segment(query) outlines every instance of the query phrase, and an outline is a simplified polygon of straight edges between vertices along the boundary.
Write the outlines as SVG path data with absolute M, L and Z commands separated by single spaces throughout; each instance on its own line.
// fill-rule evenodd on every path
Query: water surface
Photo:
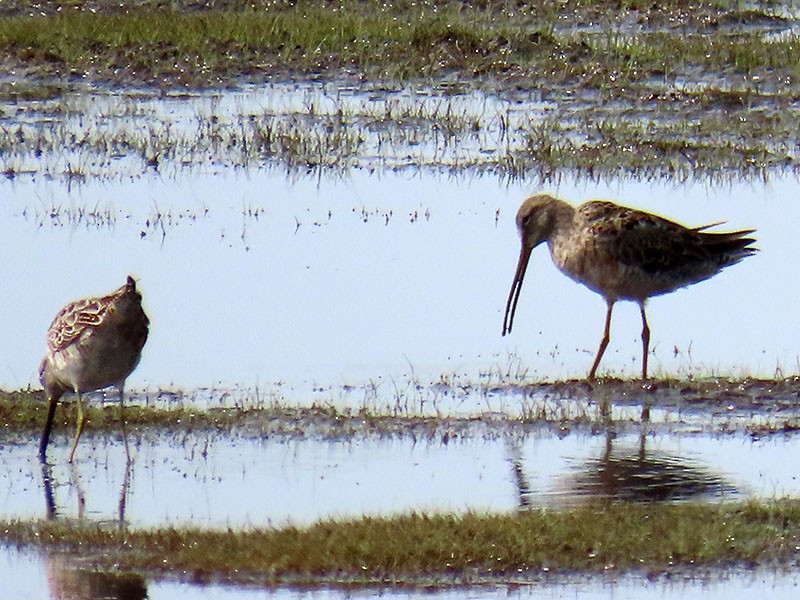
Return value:
M 0 550 L 0 576 L 4 582 L 0 595 L 1 600 L 93 600 L 102 598 L 106 600 L 166 600 L 178 597 L 188 600 L 247 600 L 254 599 L 297 600 L 316 598 L 335 600 L 350 598 L 363 599 L 380 597 L 400 600 L 422 598 L 438 600 L 494 598 L 583 598 L 598 599 L 629 598 L 660 599 L 729 598 L 732 589 L 751 595 L 759 594 L 780 600 L 795 598 L 800 579 L 791 570 L 775 573 L 758 570 L 727 570 L 723 572 L 710 572 L 655 574 L 608 574 L 592 577 L 562 577 L 543 574 L 541 580 L 451 588 L 373 586 L 340 588 L 322 586 L 310 588 L 282 588 L 209 584 L 197 584 L 152 580 L 142 577 L 116 574 L 98 575 L 61 556 L 45 557 L 26 552 L 22 554 L 2 546 Z
M 407 436 L 355 436 L 345 440 L 253 436 L 207 431 L 169 434 L 150 432 L 130 435 L 132 461 L 128 462 L 119 434 L 84 436 L 74 465 L 65 462 L 70 441 L 57 435 L 49 455 L 52 466 L 41 468 L 34 443 L 1 446 L 0 496 L 4 518 L 58 518 L 81 519 L 138 527 L 200 526 L 205 527 L 244 527 L 311 523 L 323 519 L 419 512 L 507 511 L 542 507 L 561 508 L 599 499 L 645 502 L 720 501 L 752 498 L 761 500 L 800 495 L 797 466 L 783 458 L 796 452 L 800 436 L 792 434 L 770 436 L 756 440 L 743 433 L 725 435 L 649 433 L 634 425 L 621 432 L 567 432 L 543 427 L 526 433 L 509 427 L 505 434 L 499 428 L 486 432 L 478 426 L 455 437 L 437 434 L 426 440 Z

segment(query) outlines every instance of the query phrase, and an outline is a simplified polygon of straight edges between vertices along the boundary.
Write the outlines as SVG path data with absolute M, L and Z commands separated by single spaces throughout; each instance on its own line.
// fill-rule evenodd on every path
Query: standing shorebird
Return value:
M 56 315 L 47 332 L 47 352 L 40 366 L 40 380 L 44 387 L 49 403 L 48 413 L 40 444 L 40 458 L 44 463 L 51 429 L 57 403 L 64 393 L 71 391 L 76 392 L 78 417 L 76 434 L 68 460 L 72 462 L 77 445 L 85 424 L 82 402 L 82 394 L 114 385 L 119 390 L 121 411 L 126 379 L 138 364 L 148 333 L 149 321 L 141 306 L 141 296 L 132 277 L 128 276 L 126 284 L 108 296 L 78 300 L 67 305 Z
M 610 338 L 610 327 L 613 307 L 617 300 L 635 301 L 639 304 L 643 326 L 641 337 L 643 346 L 642 378 L 647 379 L 648 354 L 650 334 L 645 311 L 646 299 L 705 280 L 756 252 L 755 239 L 747 236 L 755 230 L 746 230 L 727 233 L 712 233 L 704 231 L 718 224 L 689 228 L 655 215 L 603 201 L 590 201 L 576 208 L 548 195 L 536 195 L 524 201 L 517 213 L 516 222 L 522 244 L 518 265 L 506 306 L 502 335 L 510 333 L 523 280 L 532 249 L 546 241 L 555 265 L 567 276 L 603 296 L 608 305 L 604 333 L 588 378 L 593 379 Z

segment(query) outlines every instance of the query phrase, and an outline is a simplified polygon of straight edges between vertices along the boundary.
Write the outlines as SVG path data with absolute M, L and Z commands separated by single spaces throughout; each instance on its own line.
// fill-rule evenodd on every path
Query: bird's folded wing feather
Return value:
M 582 206 L 587 225 L 591 228 L 595 243 L 608 257 L 613 257 L 621 263 L 639 268 L 648 272 L 665 272 L 712 260 L 713 239 L 726 237 L 738 245 L 746 245 L 746 241 L 741 239 L 741 235 L 748 232 L 737 232 L 730 234 L 718 234 L 701 232 L 711 226 L 692 229 L 655 215 L 605 202 L 592 202 Z
M 60 351 L 73 343 L 90 330 L 100 325 L 103 321 L 111 304 L 107 298 L 93 298 L 80 300 L 69 304 L 62 309 L 55 318 L 49 329 L 47 338 L 48 346 L 52 351 Z

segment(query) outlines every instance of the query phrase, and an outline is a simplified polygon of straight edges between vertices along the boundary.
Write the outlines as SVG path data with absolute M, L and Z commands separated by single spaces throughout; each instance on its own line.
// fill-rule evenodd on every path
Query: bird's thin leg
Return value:
M 51 396 L 46 421 L 42 435 L 39 452 L 40 460 L 42 463 L 46 462 L 46 451 L 50 435 L 55 412 L 58 402 L 58 396 Z
M 78 392 L 76 401 L 78 414 L 77 419 L 77 429 L 73 445 L 69 457 L 68 462 L 73 463 L 74 454 L 78 444 L 79 439 L 85 426 L 85 417 L 83 409 L 81 392 Z
M 642 380 L 647 380 L 647 373 L 649 349 L 650 331 L 647 321 L 644 301 L 640 305 L 643 327 L 641 336 L 643 347 Z
M 126 455 L 127 462 L 130 463 L 131 459 L 127 437 L 124 409 L 124 381 L 117 385 L 119 392 L 119 396 L 120 408 L 119 412 L 120 424 Z
M 599 348 L 594 362 L 588 376 L 588 379 L 594 379 L 598 367 L 602 357 L 609 343 L 610 337 L 610 327 L 613 308 L 615 300 L 607 300 L 607 312 L 603 337 L 601 340 Z
M 52 467 L 43 460 L 41 464 L 42 474 L 42 481 L 44 490 L 47 513 L 47 519 L 49 520 L 57 518 L 57 510 L 53 493 L 53 486 Z
M 642 332 L 643 354 L 642 381 L 647 380 L 647 370 L 649 350 L 650 330 L 647 321 L 644 302 L 640 303 L 643 326 Z M 643 404 L 641 416 L 641 421 L 650 421 L 650 404 L 646 399 Z

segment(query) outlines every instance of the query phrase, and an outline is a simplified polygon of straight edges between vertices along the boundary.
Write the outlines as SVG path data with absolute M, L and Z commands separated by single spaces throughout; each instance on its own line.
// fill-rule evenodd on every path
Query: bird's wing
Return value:
M 62 350 L 102 323 L 111 304 L 110 297 L 93 298 L 78 300 L 67 305 L 57 314 L 48 330 L 47 339 L 48 346 L 53 352 Z
M 708 245 L 708 238 L 723 234 L 700 233 L 709 226 L 692 229 L 655 215 L 607 202 L 590 202 L 579 207 L 596 245 L 607 255 L 626 265 L 633 266 L 652 273 L 684 268 L 689 265 L 712 260 Z

